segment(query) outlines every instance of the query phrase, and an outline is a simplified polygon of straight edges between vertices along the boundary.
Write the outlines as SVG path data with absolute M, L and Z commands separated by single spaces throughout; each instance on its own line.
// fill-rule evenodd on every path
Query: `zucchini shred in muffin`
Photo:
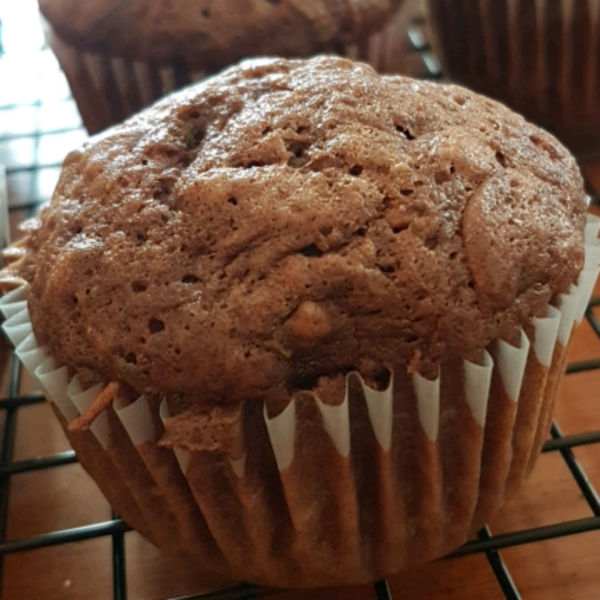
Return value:
M 13 261 L 1 276 L 5 287 L 23 285 L 3 298 L 9 334 L 55 405 L 79 458 L 123 517 L 165 551 L 196 553 L 211 568 L 245 580 L 283 587 L 362 583 L 437 557 L 457 547 L 515 491 L 533 465 L 548 427 L 573 323 L 581 319 L 598 271 L 597 222 L 586 222 L 585 192 L 575 161 L 556 140 L 494 102 L 457 87 L 377 75 L 370 67 L 334 57 L 308 60 L 252 60 L 176 95 L 92 140 L 68 156 L 52 202 L 8 255 Z

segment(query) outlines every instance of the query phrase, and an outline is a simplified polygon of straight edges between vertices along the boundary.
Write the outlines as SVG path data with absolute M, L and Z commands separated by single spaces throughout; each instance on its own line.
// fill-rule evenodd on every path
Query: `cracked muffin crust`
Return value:
M 374 385 L 399 366 L 433 379 L 442 363 L 460 357 L 476 361 L 492 339 L 511 339 L 575 280 L 581 268 L 585 205 L 583 183 L 574 160 L 555 139 L 495 102 L 458 87 L 377 75 L 370 67 L 335 57 L 306 60 L 267 59 L 247 62 L 168 99 L 90 141 L 67 157 L 53 200 L 32 226 L 11 271 L 32 283 L 29 305 L 36 336 L 62 364 L 98 373 L 105 381 L 119 381 L 136 394 L 169 395 L 176 412 L 238 406 L 258 398 L 275 411 L 297 391 L 318 389 L 325 402 L 339 402 L 345 374 L 357 369 Z

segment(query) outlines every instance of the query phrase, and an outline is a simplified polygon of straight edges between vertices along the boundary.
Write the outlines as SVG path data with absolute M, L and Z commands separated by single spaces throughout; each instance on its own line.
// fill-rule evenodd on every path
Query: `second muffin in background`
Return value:
M 600 0 L 579 1 L 573 0 L 477 0 L 470 2 L 455 0 L 428 0 L 430 17 L 449 76 L 457 82 L 502 101 L 531 120 L 553 132 L 576 153 L 586 154 L 600 151 L 600 65 L 599 28 Z
M 340 54 L 366 61 L 382 71 L 397 71 L 401 64 L 406 37 L 404 17 L 400 9 L 405 0 L 206 0 L 40 0 L 40 8 L 46 20 L 48 40 L 66 75 L 85 126 L 90 133 L 95 133 L 121 121 L 167 93 L 213 73 L 244 58 L 262 56 L 306 57 L 322 53 Z

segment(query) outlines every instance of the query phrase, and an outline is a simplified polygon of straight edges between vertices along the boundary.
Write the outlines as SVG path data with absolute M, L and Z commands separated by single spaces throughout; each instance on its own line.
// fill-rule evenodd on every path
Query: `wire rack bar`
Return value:
M 244 584 L 235 587 L 208 593 L 207 594 L 191 595 L 183 597 L 173 598 L 170 600 L 249 600 L 252 598 L 264 597 L 275 593 L 282 590 L 270 589 Z
M 19 212 L 26 211 L 36 211 L 40 206 L 40 201 L 34 201 L 36 202 L 24 203 L 20 204 L 9 207 L 9 213 Z
M 507 600 L 521 600 L 521 596 L 502 558 L 497 550 L 488 550 L 486 554 L 487 559 L 505 596 Z M 487 526 L 478 533 L 478 538 L 483 541 L 492 539 L 492 535 L 490 530 Z
M 446 557 L 446 560 L 493 550 L 501 550 L 506 548 L 528 544 L 595 531 L 600 529 L 600 517 L 591 517 L 582 519 L 505 534 L 495 535 L 490 539 L 469 542 L 459 549 Z
M 45 398 L 42 396 L 37 394 L 35 395 L 29 395 L 19 396 L 10 394 L 7 398 L 0 400 L 0 410 L 4 409 L 7 410 L 31 405 L 38 404 L 45 402 Z
M 594 488 L 591 484 L 583 469 L 579 464 L 571 448 L 561 448 L 559 451 L 593 513 L 596 517 L 600 517 L 600 500 Z M 554 439 L 559 439 L 563 436 L 557 423 L 552 423 L 551 434 Z
M 80 130 L 80 127 L 64 127 L 62 128 L 50 129 L 46 131 L 39 131 L 24 133 L 15 134 L 11 134 L 0 136 L 0 142 L 6 142 L 15 140 L 26 139 L 39 138 L 49 134 L 53 135 L 60 134 L 75 132 Z
M 0 465 L 0 476 L 7 475 L 13 475 L 26 472 L 37 471 L 60 466 L 76 463 L 77 459 L 73 451 L 67 451 L 53 456 L 45 457 L 39 457 L 22 461 L 5 464 Z
M 7 175 L 16 173 L 31 172 L 35 172 L 42 168 L 60 168 L 63 164 L 60 162 L 49 162 L 42 165 L 38 164 L 25 165 L 21 165 L 12 167 L 6 169 Z M 32 206 L 39 206 L 39 202 L 33 203 L 32 201 Z
M 0 460 L 0 465 L 4 466 L 9 465 L 12 461 L 16 436 L 18 409 L 16 406 L 8 409 L 5 414 L 4 435 Z M 10 475 L 2 475 L 0 478 L 0 543 L 6 539 L 6 532 L 8 520 L 8 514 L 10 491 Z M 15 355 L 13 354 L 10 374 L 9 395 L 16 396 L 19 391 L 21 375 L 20 363 Z M 0 598 L 1 596 L 2 584 L 4 573 L 4 555 L 0 555 Z
M 392 596 L 390 590 L 388 582 L 386 580 L 382 580 L 374 583 L 374 588 L 375 595 L 377 600 L 392 600 Z
M 555 451 L 566 448 L 572 448 L 600 443 L 600 432 L 596 431 L 594 432 L 590 432 L 567 436 L 565 436 L 547 441 L 542 448 L 542 452 L 545 453 Z
M 566 374 L 573 374 L 586 372 L 593 371 L 600 369 L 600 359 L 595 359 L 591 360 L 583 361 L 576 363 L 571 364 L 567 367 Z
M 0 544 L 0 556 L 8 554 L 27 551 L 52 546 L 65 544 L 89 540 L 117 533 L 123 533 L 131 529 L 126 523 L 119 519 L 115 519 L 110 521 L 42 534 L 12 541 L 4 542 Z
M 126 578 L 125 555 L 124 533 L 119 533 L 112 536 L 112 553 L 113 575 L 113 596 L 114 600 L 127 600 L 127 587 Z
M 592 328 L 597 336 L 600 337 L 600 322 L 596 316 L 591 308 L 586 312 L 586 317 Z M 596 306 L 598 305 L 593 305 Z
M 124 531 L 119 531 L 112 534 L 112 555 L 113 577 L 113 600 L 127 600 L 126 557 Z M 113 511 L 112 516 L 114 521 L 118 520 L 118 517 Z

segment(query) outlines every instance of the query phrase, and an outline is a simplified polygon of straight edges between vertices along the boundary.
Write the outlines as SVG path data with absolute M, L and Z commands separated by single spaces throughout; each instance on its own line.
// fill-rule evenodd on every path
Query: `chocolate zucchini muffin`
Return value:
M 308 60 L 252 60 L 169 98 L 90 141 L 67 157 L 53 200 L 31 227 L 0 278 L 5 286 L 19 280 L 25 285 L 3 299 L 6 306 L 25 297 L 36 347 L 44 348 L 53 363 L 36 371 L 48 390 L 47 372 L 67 367 L 69 390 L 48 392 L 76 450 L 83 447 L 82 463 L 103 489 L 121 483 L 126 492 L 112 501 L 116 509 L 165 551 L 195 553 L 214 568 L 241 579 L 285 587 L 364 582 L 442 555 L 461 544 L 515 490 L 535 460 L 562 370 L 573 317 L 561 313 L 566 296 L 583 268 L 586 203 L 582 180 L 572 156 L 553 138 L 500 105 L 461 88 L 376 74 L 370 67 L 335 57 Z M 81 408 L 81 393 L 92 388 L 88 404 Z M 74 419 L 66 408 L 69 397 L 78 410 Z
M 392 57 L 405 41 L 399 32 L 386 26 L 395 19 L 403 0 L 195 0 L 129 0 L 40 0 L 40 9 L 48 24 L 49 40 L 65 72 L 87 129 L 94 133 L 120 121 L 163 95 L 246 57 L 263 56 L 303 57 L 321 53 L 355 54 L 384 68 L 397 63 Z M 385 28 L 386 32 L 383 38 L 377 33 Z

